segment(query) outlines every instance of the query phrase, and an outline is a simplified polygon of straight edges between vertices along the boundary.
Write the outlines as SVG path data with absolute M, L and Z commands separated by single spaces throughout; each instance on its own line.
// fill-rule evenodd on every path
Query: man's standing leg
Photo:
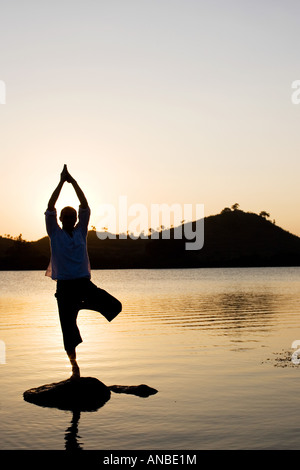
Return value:
M 79 309 L 78 304 L 72 295 L 70 295 L 70 291 L 68 292 L 63 292 L 61 291 L 56 293 L 61 327 L 63 336 L 64 347 L 70 361 L 72 368 L 72 374 L 71 378 L 80 378 L 80 370 L 76 360 L 76 349 L 77 345 L 81 343 L 82 339 L 77 325 L 77 318 Z

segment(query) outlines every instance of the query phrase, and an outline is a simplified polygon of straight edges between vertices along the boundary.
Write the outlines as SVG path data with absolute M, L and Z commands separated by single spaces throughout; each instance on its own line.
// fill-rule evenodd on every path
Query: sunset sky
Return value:
M 56 186 L 64 163 L 85 192 L 92 211 L 90 225 L 97 225 L 99 207 L 104 203 L 118 204 L 119 196 L 127 196 L 128 204 L 139 203 L 149 206 L 154 203 L 204 204 L 206 217 L 238 202 L 242 210 L 254 212 L 267 211 L 278 225 L 300 236 L 300 105 L 292 102 L 292 83 L 300 78 L 299 48 L 300 40 L 300 2 L 292 0 L 50 0 L 0 0 L 0 78 L 6 85 L 6 104 L 0 104 L 1 182 L 0 189 L 1 205 L 0 234 L 22 235 L 27 241 L 45 237 L 44 214 L 49 197 Z M 59 208 L 66 204 L 79 205 L 69 185 L 62 192 Z

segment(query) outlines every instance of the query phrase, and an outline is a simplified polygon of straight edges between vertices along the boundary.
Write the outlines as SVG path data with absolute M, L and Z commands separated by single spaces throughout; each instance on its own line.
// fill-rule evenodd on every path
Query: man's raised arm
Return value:
M 68 173 L 67 177 L 67 181 L 72 184 L 73 187 L 75 191 L 80 202 L 81 208 L 84 209 L 88 208 L 88 203 L 86 198 L 82 190 L 79 186 L 76 180 Z
M 49 211 L 53 211 L 55 209 L 55 205 L 61 191 L 63 185 L 66 180 L 67 182 L 68 173 L 66 165 L 64 165 L 63 170 L 61 173 L 60 181 L 58 185 L 51 196 L 48 203 L 48 209 Z

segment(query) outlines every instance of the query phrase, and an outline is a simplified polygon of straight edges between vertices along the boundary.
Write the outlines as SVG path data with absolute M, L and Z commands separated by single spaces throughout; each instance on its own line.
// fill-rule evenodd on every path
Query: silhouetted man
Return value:
M 48 207 L 45 213 L 47 232 L 50 238 L 51 248 L 51 260 L 46 275 L 57 281 L 56 295 L 65 349 L 72 365 L 72 378 L 80 378 L 80 371 L 76 359 L 76 347 L 82 340 L 77 324 L 77 316 L 80 309 L 89 309 L 99 311 L 110 321 L 123 309 L 120 302 L 104 290 L 99 288 L 91 282 L 91 273 L 87 247 L 87 235 L 90 211 L 85 195 L 73 177 L 69 173 L 65 164 L 58 184 L 48 203 Z M 63 185 L 66 181 L 72 185 L 80 201 L 77 225 L 77 213 L 75 209 L 69 206 L 62 209 L 60 216 L 62 228 L 58 225 L 55 205 Z

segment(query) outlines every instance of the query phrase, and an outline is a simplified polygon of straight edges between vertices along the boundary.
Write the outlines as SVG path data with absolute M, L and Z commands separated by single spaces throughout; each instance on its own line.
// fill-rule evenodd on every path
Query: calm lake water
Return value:
M 78 347 L 78 359 L 82 376 L 96 377 L 107 385 L 136 385 L 144 383 L 158 390 L 157 394 L 146 398 L 112 393 L 110 400 L 96 412 L 83 412 L 77 417 L 69 411 L 40 407 L 23 401 L 23 392 L 30 388 L 66 379 L 70 374 L 70 365 L 63 349 L 55 296 L 55 282 L 44 276 L 44 272 L 0 272 L 0 339 L 6 346 L 6 364 L 0 364 L 0 449 L 58 450 L 77 445 L 84 450 L 131 449 L 170 449 L 300 449 L 300 367 L 292 362 L 293 342 L 300 339 L 300 268 L 202 269 L 93 271 L 91 280 L 123 301 L 123 312 L 110 324 L 99 313 L 81 310 L 78 322 L 84 342 Z

